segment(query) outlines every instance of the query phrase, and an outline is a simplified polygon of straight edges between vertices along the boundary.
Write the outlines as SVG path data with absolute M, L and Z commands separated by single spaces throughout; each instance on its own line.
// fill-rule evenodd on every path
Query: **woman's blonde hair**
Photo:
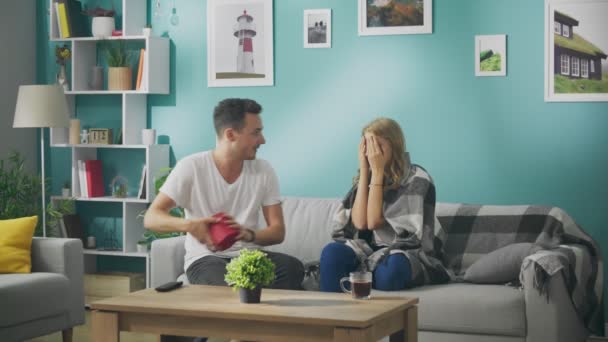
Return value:
M 380 117 L 372 121 L 363 128 L 362 135 L 370 133 L 386 139 L 391 146 L 392 153 L 389 163 L 385 168 L 385 175 L 384 190 L 394 189 L 399 187 L 404 177 L 406 172 L 410 168 L 409 161 L 405 159 L 406 143 L 401 127 L 395 120 L 388 118 Z M 360 176 L 360 169 L 354 180 L 354 184 L 357 184 Z

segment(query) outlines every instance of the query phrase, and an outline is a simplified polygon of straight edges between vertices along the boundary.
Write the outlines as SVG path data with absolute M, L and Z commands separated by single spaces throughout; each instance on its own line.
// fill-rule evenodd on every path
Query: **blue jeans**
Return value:
M 356 271 L 359 262 L 353 250 L 349 247 L 342 243 L 333 242 L 325 246 L 321 254 L 320 263 L 320 290 L 326 292 L 343 292 L 340 288 L 339 282 L 342 277 L 348 277 L 350 272 Z M 374 289 L 385 291 L 394 291 L 406 289 L 411 281 L 411 266 L 407 257 L 402 254 L 393 254 L 385 257 L 377 266 L 373 273 L 373 280 L 372 285 Z

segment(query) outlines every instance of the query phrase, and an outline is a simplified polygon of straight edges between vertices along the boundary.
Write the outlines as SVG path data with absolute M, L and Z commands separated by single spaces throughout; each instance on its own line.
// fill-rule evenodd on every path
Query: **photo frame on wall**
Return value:
M 432 33 L 432 13 L 433 9 L 432 0 L 358 0 L 358 31 L 360 36 L 377 35 L 420 34 L 428 34 Z
M 507 58 L 506 35 L 475 35 L 475 76 L 506 76 L 507 68 Z
M 604 16 L 608 11 L 608 0 L 545 0 L 545 102 L 595 102 L 599 101 L 608 102 L 608 22 Z
M 208 87 L 253 86 L 272 86 L 274 82 L 273 35 L 273 0 L 207 0 L 207 29 Z
M 303 30 L 304 34 L 304 48 L 331 48 L 331 9 L 312 9 L 310 10 L 304 10 Z

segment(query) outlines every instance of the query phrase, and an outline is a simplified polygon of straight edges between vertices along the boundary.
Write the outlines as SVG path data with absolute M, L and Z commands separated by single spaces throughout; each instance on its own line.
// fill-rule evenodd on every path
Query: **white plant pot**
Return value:
M 142 129 L 142 144 L 145 145 L 154 145 L 156 142 L 156 130 L 154 129 Z
M 140 253 L 147 253 L 148 251 L 148 246 L 146 245 L 141 244 L 137 244 L 137 252 Z
M 62 197 L 67 198 L 71 197 L 70 189 L 68 188 L 62 188 Z
M 95 37 L 110 37 L 112 34 L 112 32 L 115 28 L 115 21 L 114 17 L 94 17 L 92 20 L 92 35 Z

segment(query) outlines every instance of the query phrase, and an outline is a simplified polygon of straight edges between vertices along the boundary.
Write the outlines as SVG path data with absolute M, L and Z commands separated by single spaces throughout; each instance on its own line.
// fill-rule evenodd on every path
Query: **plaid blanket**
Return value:
M 534 267 L 534 287 L 542 294 L 548 296 L 547 289 L 548 279 L 558 272 L 562 273 L 576 310 L 591 332 L 598 334 L 603 330 L 603 263 L 599 247 L 590 236 L 577 225 L 572 218 L 561 209 L 554 207 L 530 206 L 498 206 L 453 204 L 440 203 L 436 212 L 444 234 L 440 237 L 445 255 L 443 261 L 448 269 L 453 280 L 461 280 L 466 269 L 483 255 L 510 244 L 522 242 L 534 242 L 544 249 L 524 259 L 519 278 L 527 268 Z
M 351 210 L 356 196 L 357 184 L 350 190 L 333 219 L 333 227 L 332 239 L 343 242 L 353 250 L 359 259 L 360 268 L 373 271 L 379 262 L 383 260 L 386 255 L 398 253 L 406 254 L 410 262 L 412 271 L 412 286 L 418 286 L 431 283 L 444 283 L 450 280 L 449 274 L 440 260 L 441 245 L 435 235 L 442 235 L 435 231 L 442 228 L 436 222 L 435 213 L 436 197 L 435 188 L 431 177 L 423 168 L 417 165 L 412 165 L 398 188 L 386 191 L 383 196 L 383 213 L 385 222 L 383 226 L 372 231 L 368 230 L 361 231 L 354 227 L 351 220 Z

